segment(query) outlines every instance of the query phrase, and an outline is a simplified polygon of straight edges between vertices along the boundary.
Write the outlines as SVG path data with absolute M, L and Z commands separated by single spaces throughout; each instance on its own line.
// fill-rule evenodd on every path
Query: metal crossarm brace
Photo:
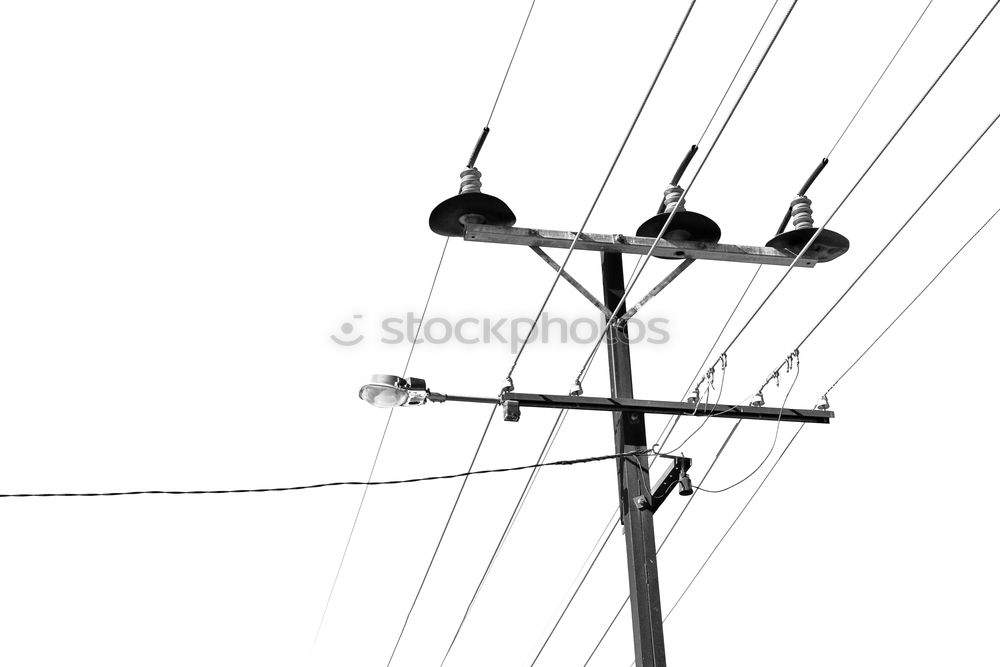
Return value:
M 575 279 L 562 267 L 538 246 L 530 246 L 531 250 L 540 257 L 562 277 L 607 317 L 611 318 L 611 311 L 602 303 L 580 283 Z
M 686 259 L 666 277 L 650 290 L 648 294 L 639 301 L 620 318 L 621 322 L 626 322 L 634 316 L 638 310 L 668 286 L 678 276 L 689 267 L 696 260 L 692 259 Z

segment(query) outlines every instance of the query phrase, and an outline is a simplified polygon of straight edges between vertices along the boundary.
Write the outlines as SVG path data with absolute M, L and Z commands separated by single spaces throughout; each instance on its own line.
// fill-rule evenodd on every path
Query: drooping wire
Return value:
M 465 475 L 434 549 L 429 562 L 415 594 L 386 665 L 390 665 L 398 649 L 406 628 L 426 582 L 458 505 L 469 477 Z M 471 472 L 496 413 L 498 406 L 494 405 L 492 409 L 469 465 L 469 471 Z
M 315 650 L 341 573 L 357 527 L 367 496 L 367 492 L 379 460 L 394 411 L 390 409 L 370 467 L 367 480 L 369 484 L 365 485 L 360 498 L 333 580 L 329 589 L 322 613 L 313 638 L 312 649 Z M 446 238 L 443 244 L 442 249 L 413 339 L 411 342 L 402 375 L 406 377 L 432 297 L 434 293 L 449 244 L 450 238 Z
M 568 410 L 560 410 L 538 457 L 537 466 L 527 480 L 518 500 L 480 579 L 441 661 L 441 665 L 445 664 L 457 640 L 487 578 L 505 542 L 524 505 L 540 469 L 563 425 L 568 414 Z
M 576 384 L 580 384 L 594 360 L 604 338 L 613 324 L 631 292 L 675 215 L 682 210 L 687 196 L 722 136 L 788 20 L 799 0 L 793 0 L 782 20 L 762 54 L 716 135 L 698 166 L 688 185 L 661 228 L 655 240 L 641 260 L 634 268 L 619 302 L 612 311 L 612 315 L 608 317 L 604 330 L 598 337 L 586 360 L 577 375 Z
M 632 121 L 603 181 L 580 227 L 576 233 L 545 297 L 525 337 L 520 343 L 511 366 L 507 373 L 507 382 L 512 385 L 512 376 L 528 342 L 532 335 L 575 249 L 614 171 L 655 87 L 684 28 L 697 0 L 692 0 L 687 9 L 675 34 Z
M 970 236 L 911 300 L 844 371 L 838 377 L 822 395 L 827 396 L 844 378 L 871 350 L 942 274 L 951 264 L 991 222 L 1000 212 L 999 208 Z
M 923 94 L 901 123 L 837 205 L 822 225 L 817 228 L 811 238 L 788 266 L 783 274 L 724 349 L 723 354 L 728 353 L 764 307 L 770 300 L 820 235 L 893 142 L 926 99 L 996 8 L 1000 1 L 997 0 L 990 8 L 929 87 Z
M 421 477 L 386 480 L 348 481 L 335 481 L 293 486 L 195 490 L 143 490 L 96 492 L 55 492 L 25 493 L 0 493 L 0 498 L 44 498 L 117 497 L 147 495 L 201 495 L 246 494 L 289 492 L 347 486 L 360 486 L 367 487 L 397 485 L 464 478 L 480 475 L 514 472 L 529 470 L 536 471 L 544 467 L 567 466 L 620 459 L 630 459 L 638 455 L 655 455 L 651 448 L 634 452 L 619 453 L 522 465 L 518 466 L 477 470 L 470 470 L 466 472 Z
M 745 482 L 755 475 L 764 465 L 774 452 L 778 440 L 782 418 L 787 401 L 799 377 L 800 367 L 798 360 L 798 356 L 796 353 L 795 358 L 795 374 L 782 402 L 776 422 L 774 437 L 771 446 L 759 464 L 748 474 L 739 480 L 720 489 L 715 490 L 702 488 L 697 489 L 708 493 L 722 493 L 728 491 Z

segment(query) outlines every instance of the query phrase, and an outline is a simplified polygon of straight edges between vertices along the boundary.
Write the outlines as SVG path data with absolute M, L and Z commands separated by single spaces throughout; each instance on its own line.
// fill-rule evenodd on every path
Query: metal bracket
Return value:
M 635 315 L 638 310 L 654 297 L 667 287 L 670 283 L 693 263 L 695 259 L 685 259 L 681 264 L 674 269 L 670 274 L 654 287 L 650 290 L 648 294 L 639 301 L 623 315 L 619 318 L 620 322 L 624 324 Z
M 609 319 L 611 319 L 611 311 L 593 295 L 580 283 L 575 279 L 563 268 L 538 246 L 529 246 L 533 252 L 541 258 L 591 303 L 596 307 Z
M 654 487 L 649 502 L 649 507 L 650 511 L 654 512 L 661 506 L 675 486 L 678 484 L 681 472 L 689 470 L 692 464 L 692 459 L 685 457 L 670 457 L 674 460 L 671 468 L 662 475 Z

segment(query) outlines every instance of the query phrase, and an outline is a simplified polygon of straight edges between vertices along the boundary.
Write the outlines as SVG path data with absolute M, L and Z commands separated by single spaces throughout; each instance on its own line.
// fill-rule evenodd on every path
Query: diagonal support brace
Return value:
M 533 252 L 540 257 L 591 303 L 596 307 L 609 319 L 611 319 L 611 311 L 599 300 L 593 295 L 580 283 L 569 274 L 561 266 L 539 247 L 535 246 L 529 246 Z
M 640 308 L 653 298 L 669 285 L 673 280 L 689 267 L 694 261 L 694 259 L 689 258 L 684 260 L 665 278 L 652 288 L 648 294 L 639 301 L 620 318 L 620 322 L 626 322 L 634 316 Z

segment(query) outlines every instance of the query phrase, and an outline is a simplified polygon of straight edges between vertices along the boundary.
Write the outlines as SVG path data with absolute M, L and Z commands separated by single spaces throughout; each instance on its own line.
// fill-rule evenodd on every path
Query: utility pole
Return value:
M 501 405 L 505 421 L 518 421 L 522 408 L 604 411 L 612 413 L 616 454 L 620 516 L 625 536 L 636 667 L 665 667 L 665 656 L 653 516 L 676 485 L 681 496 L 692 493 L 688 471 L 693 461 L 682 456 L 668 456 L 674 464 L 651 487 L 644 415 L 649 414 L 827 424 L 834 415 L 830 410 L 764 406 L 762 398 L 747 405 L 731 405 L 694 399 L 682 402 L 634 398 L 633 392 L 628 321 L 647 303 L 695 263 L 729 262 L 812 268 L 841 256 L 849 248 L 847 240 L 833 233 L 798 257 L 812 232 L 810 219 L 797 219 L 795 231 L 780 233 L 765 246 L 718 244 L 720 231 L 712 220 L 681 207 L 682 190 L 672 182 L 659 213 L 641 226 L 635 236 L 516 228 L 513 214 L 500 200 L 480 192 L 477 170 L 463 171 L 463 192 L 439 205 L 431 215 L 431 230 L 446 236 L 459 236 L 468 242 L 526 246 L 603 314 L 606 325 L 611 397 L 583 396 L 579 376 L 574 391 L 568 394 L 536 394 L 515 392 L 511 380 L 498 397 L 475 397 L 430 392 L 424 379 L 376 375 L 359 393 L 368 402 L 381 407 L 406 406 L 449 401 Z M 628 310 L 623 302 L 627 289 L 623 272 L 623 253 L 673 260 L 673 270 Z M 598 299 L 544 251 L 548 247 L 600 253 L 603 283 L 603 299 Z
M 653 509 L 649 502 L 636 503 L 633 499 L 645 499 L 645 489 L 649 489 L 648 459 L 644 454 L 631 458 L 618 460 L 618 480 L 621 516 L 626 544 L 636 667 L 665 667 L 665 655 L 654 530 Z M 632 375 L 627 321 L 615 321 L 608 330 L 607 341 L 612 398 L 633 398 Z M 631 412 L 613 412 L 616 453 L 623 454 L 647 450 L 644 413 Z M 601 253 L 605 305 L 612 311 L 624 297 L 625 287 L 621 254 Z

